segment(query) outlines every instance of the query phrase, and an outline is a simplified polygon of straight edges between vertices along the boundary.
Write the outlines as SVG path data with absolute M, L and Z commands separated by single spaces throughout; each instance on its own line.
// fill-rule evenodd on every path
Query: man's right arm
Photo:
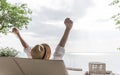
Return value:
M 66 27 L 63 35 L 56 49 L 55 48 L 54 56 L 54 60 L 62 60 L 63 56 L 64 56 L 65 50 L 64 48 L 66 44 L 70 31 L 73 25 L 72 19 L 71 21 L 70 18 L 66 18 L 64 22 L 64 23 Z
M 66 18 L 64 22 L 64 23 L 66 27 L 66 28 L 62 37 L 59 43 L 60 46 L 63 47 L 65 46 L 69 35 L 71 29 L 73 25 L 73 21 L 71 20 L 69 19 L 71 18 Z

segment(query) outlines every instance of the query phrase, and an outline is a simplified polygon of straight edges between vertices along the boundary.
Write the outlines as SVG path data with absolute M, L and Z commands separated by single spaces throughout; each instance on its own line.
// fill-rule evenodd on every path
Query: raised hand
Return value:
M 71 18 L 67 18 L 64 20 L 64 24 L 65 24 L 67 29 L 71 29 L 73 25 L 73 21 L 71 20 L 69 19 Z
M 12 30 L 13 34 L 14 32 L 17 36 L 19 33 L 18 29 L 14 28 Z

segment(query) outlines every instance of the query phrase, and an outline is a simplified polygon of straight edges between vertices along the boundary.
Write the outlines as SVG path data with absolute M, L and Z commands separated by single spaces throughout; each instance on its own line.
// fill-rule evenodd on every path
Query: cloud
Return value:
M 87 9 L 94 5 L 95 4 L 91 1 L 93 0 L 59 0 L 53 1 L 55 0 L 48 0 L 50 1 L 46 0 L 42 1 L 43 0 L 35 1 L 37 0 L 32 1 L 24 0 L 25 1 L 21 0 L 17 0 L 19 1 L 13 0 L 8 0 L 9 2 L 14 3 L 27 3 L 29 7 L 33 10 L 33 14 L 35 14 L 40 17 L 35 17 L 41 21 L 46 21 L 50 20 L 48 21 L 52 20 L 57 21 L 59 20 L 60 21 L 64 19 L 66 17 L 70 17 L 74 19 L 82 18 L 85 14 Z M 35 18 L 33 15 L 33 19 Z
M 39 34 L 35 36 L 38 37 L 40 36 L 43 37 L 47 36 L 51 37 L 50 36 L 58 38 L 59 37 L 63 34 L 64 28 L 63 22 L 66 16 L 67 17 L 73 17 L 71 18 L 75 20 L 74 21 L 78 19 L 83 17 L 84 16 L 86 11 L 88 8 L 89 7 L 93 6 L 94 5 L 92 1 L 93 0 L 68 0 L 70 1 L 66 0 L 55 0 L 57 1 L 50 0 L 49 5 L 46 0 L 45 3 L 46 1 L 46 5 L 39 5 L 38 6 L 39 2 L 37 2 L 37 7 L 38 5 L 37 9 L 39 10 L 33 9 L 31 10 L 33 10 L 32 21 L 32 23 L 31 21 L 28 27 L 28 32 L 32 32 L 37 34 Z M 75 34 L 73 38 L 76 37 L 78 37 L 79 33 L 79 32 L 74 30 L 72 33 L 73 34 Z M 55 22 L 53 23 L 51 25 L 51 22 Z M 32 5 L 31 6 L 32 8 Z M 59 34 L 61 35 L 58 35 Z
M 111 12 L 110 13 L 111 9 L 108 10 L 107 4 L 105 4 L 107 1 L 102 0 L 99 2 L 95 0 L 34 0 L 30 1 L 26 0 L 17 0 L 22 3 L 22 2 L 27 3 L 32 10 L 33 10 L 32 19 L 32 20 L 28 26 L 28 30 L 22 30 L 23 34 L 27 36 L 27 38 L 25 37 L 26 40 L 32 45 L 39 42 L 49 41 L 47 42 L 50 43 L 51 47 L 54 47 L 59 40 L 62 36 L 64 32 L 65 27 L 63 22 L 64 22 L 65 17 L 70 17 L 74 22 L 74 24 L 76 23 L 76 29 L 74 27 L 71 31 L 68 41 L 67 41 L 68 43 L 66 47 L 67 51 L 76 52 L 87 51 L 85 52 L 104 51 L 114 51 L 117 47 L 119 44 L 118 42 L 120 41 L 119 38 L 119 32 L 115 31 L 114 30 L 113 23 L 108 20 Z M 17 2 L 16 0 L 9 0 L 10 1 L 13 3 L 15 2 L 13 1 Z M 101 6 L 102 3 L 107 6 Z M 78 23 L 77 24 L 76 22 L 78 21 Z M 44 41 L 41 41 L 42 40 Z
M 85 14 L 87 9 L 94 5 L 92 2 L 92 0 L 68 0 L 70 1 L 66 0 L 65 1 L 63 0 L 57 0 L 56 2 L 55 4 L 53 0 L 53 4 L 51 4 L 51 7 L 46 5 L 42 6 L 38 6 L 38 10 L 39 8 L 40 10 L 39 9 L 37 13 L 37 9 L 35 13 L 39 15 L 40 18 L 41 16 L 41 19 L 45 21 L 52 20 L 58 21 L 59 19 L 61 21 L 62 20 L 66 17 L 72 17 L 74 19 L 82 18 Z M 59 1 L 59 6 L 56 6 L 56 3 L 58 3 Z M 34 14 L 34 11 L 33 12 Z

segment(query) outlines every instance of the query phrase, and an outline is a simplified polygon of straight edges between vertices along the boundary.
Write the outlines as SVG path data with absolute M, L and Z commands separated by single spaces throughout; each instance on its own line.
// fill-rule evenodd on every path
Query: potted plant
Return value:
M 17 56 L 19 52 L 15 49 L 13 48 L 5 47 L 7 48 L 0 48 L 0 57 L 13 57 Z

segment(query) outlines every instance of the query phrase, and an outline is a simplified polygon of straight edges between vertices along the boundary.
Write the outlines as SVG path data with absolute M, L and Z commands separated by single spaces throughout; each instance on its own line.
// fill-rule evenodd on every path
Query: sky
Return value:
M 22 36 L 27 43 L 32 47 L 37 44 L 45 43 L 49 44 L 52 50 L 53 53 L 54 51 L 54 50 L 62 36 L 65 29 L 64 20 L 67 16 L 68 17 L 72 19 L 74 23 L 68 40 L 65 48 L 66 50 L 66 52 L 120 52 L 116 49 L 119 47 L 120 47 L 120 33 L 119 29 L 116 29 L 115 23 L 111 17 L 118 12 L 117 8 L 113 6 L 109 6 L 112 0 L 111 1 L 109 0 L 30 0 L 32 1 L 24 0 L 6 0 L 9 2 L 14 4 L 15 3 L 24 3 L 28 4 L 28 6 L 33 12 L 32 16 L 31 14 L 32 20 L 29 24 L 27 29 L 20 30 Z M 1 38 L 0 47 L 12 47 L 22 52 L 23 50 L 23 48 L 18 39 L 13 33 L 8 33 L 8 35 L 2 35 L 1 33 Z

